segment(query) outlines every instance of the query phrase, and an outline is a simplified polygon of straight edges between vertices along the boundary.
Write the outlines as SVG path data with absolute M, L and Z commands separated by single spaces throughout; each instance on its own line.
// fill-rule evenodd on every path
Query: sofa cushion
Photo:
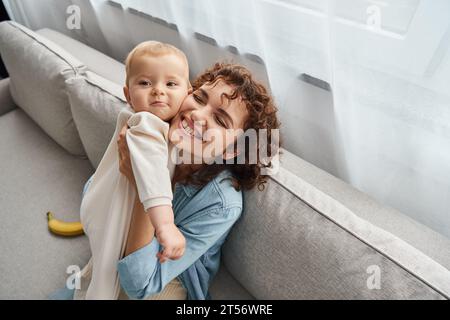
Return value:
M 254 300 L 255 298 L 232 276 L 222 262 L 217 273 L 210 284 L 209 291 L 212 300 Z
M 245 212 L 233 229 L 223 249 L 224 263 L 232 275 L 257 299 L 445 299 L 450 297 L 450 274 L 447 256 L 450 241 L 425 227 L 411 223 L 407 217 L 381 206 L 366 196 L 342 182 L 336 183 L 337 179 L 284 151 L 279 172 L 271 177 L 264 191 L 245 192 Z M 369 213 L 382 216 L 395 227 L 387 228 L 368 218 Z M 413 232 L 422 244 L 416 243 L 411 236 L 406 240 L 393 233 L 396 229 L 401 229 L 400 234 Z M 320 181 L 328 181 L 323 186 Z M 312 178 L 308 182 L 304 177 Z
M 0 82 L 0 116 L 10 111 L 16 107 L 10 93 L 9 86 L 9 82 L 10 82 L 9 78 L 5 78 L 7 79 L 1 79 Z
M 54 291 L 64 287 L 69 274 L 65 273 L 69 266 L 76 265 L 82 268 L 90 257 L 89 244 L 86 236 L 68 238 L 52 235 L 47 228 L 46 211 L 53 211 L 56 217 L 66 221 L 79 221 L 79 211 L 83 185 L 92 173 L 93 169 L 88 160 L 74 157 L 48 137 L 22 109 L 16 108 L 0 117 L 0 136 L 8 138 L 0 139 L 0 155 L 2 159 L 0 169 L 1 182 L 0 187 L 0 241 L 1 247 L 0 280 L 0 299 L 45 299 Z
M 83 71 L 83 64 L 57 45 L 32 31 L 14 22 L 6 21 L 0 24 L 0 53 L 10 76 L 10 90 L 15 103 L 19 106 L 50 136 L 59 144 L 73 155 L 86 155 L 73 120 L 65 90 L 65 80 Z
M 82 62 L 87 68 L 89 70 L 119 85 L 124 85 L 126 77 L 125 66 L 124 64 L 74 39 L 52 29 L 45 28 L 36 31 L 36 32 L 69 51 L 74 56 Z
M 91 72 L 87 71 L 86 76 L 82 76 L 69 79 L 66 84 L 67 88 L 67 92 L 70 102 L 72 113 L 82 141 L 88 157 L 94 167 L 97 168 L 110 142 L 115 130 L 116 121 L 118 114 L 122 108 L 126 107 L 127 103 L 123 95 L 122 87 Z

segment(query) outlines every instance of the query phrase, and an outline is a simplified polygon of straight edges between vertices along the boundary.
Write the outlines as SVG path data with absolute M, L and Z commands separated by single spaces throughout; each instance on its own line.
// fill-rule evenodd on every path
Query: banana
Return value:
M 48 213 L 47 211 L 48 226 L 50 231 L 56 234 L 63 236 L 75 236 L 79 235 L 84 234 L 83 228 L 81 223 L 79 222 L 65 222 L 54 218 L 53 213 L 49 211 Z

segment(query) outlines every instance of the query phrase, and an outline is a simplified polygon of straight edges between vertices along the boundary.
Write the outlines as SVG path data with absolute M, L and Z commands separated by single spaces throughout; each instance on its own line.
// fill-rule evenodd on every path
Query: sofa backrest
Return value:
M 20 107 L 51 137 L 65 149 L 73 155 L 84 156 L 85 152 L 73 120 L 68 99 L 65 92 L 65 80 L 76 75 L 84 72 L 84 64 L 54 43 L 17 23 L 10 21 L 5 21 L 0 24 L 0 53 L 10 77 L 10 91 L 15 104 Z
M 87 69 L 108 80 L 121 86 L 125 84 L 126 73 L 124 64 L 115 60 L 112 58 L 96 50 L 89 46 L 58 32 L 47 28 L 36 30 L 36 33 L 48 39 L 62 47 L 78 59 L 83 62 Z
M 115 130 L 117 117 L 121 109 L 126 107 L 127 103 L 123 95 L 122 87 L 90 71 L 86 71 L 85 76 L 74 77 L 66 81 L 66 88 L 69 99 L 74 120 L 78 129 L 80 136 L 88 157 L 94 168 L 97 168 L 110 142 Z
M 85 67 L 84 73 L 66 80 L 66 92 L 69 99 L 72 115 L 88 158 L 93 166 L 97 167 L 113 135 L 117 116 L 121 108 L 126 107 L 126 100 L 123 94 L 123 87 L 126 78 L 125 65 L 98 51 L 78 41 L 51 29 L 45 28 L 35 31 L 40 35 L 64 48 L 81 61 Z

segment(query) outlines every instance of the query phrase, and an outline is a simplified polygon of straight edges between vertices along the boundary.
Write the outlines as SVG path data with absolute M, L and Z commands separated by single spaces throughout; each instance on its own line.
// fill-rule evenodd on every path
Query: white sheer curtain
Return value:
M 264 62 L 271 90 L 279 107 L 286 147 L 314 164 L 324 168 L 383 203 L 393 207 L 450 238 L 450 1 L 446 0 L 192 0 L 114 0 L 126 10 L 132 8 L 176 25 L 181 36 L 180 46 L 195 60 L 195 53 L 201 50 L 192 39 L 196 33 L 212 38 L 222 47 L 233 46 L 241 53 L 248 53 L 259 56 Z M 17 20 L 26 24 L 31 11 L 22 8 L 36 6 L 35 1 L 5 1 Z M 300 89 L 303 82 L 298 79 L 311 79 L 320 87 L 327 89 L 327 84 L 313 79 L 321 79 L 329 84 L 332 92 L 310 87 L 317 92 L 302 100 L 305 91 Z M 106 17 L 104 0 L 80 1 L 70 3 L 90 3 L 97 17 Z M 100 25 L 109 48 L 122 54 L 130 48 L 115 44 Z M 128 41 L 140 30 L 122 25 L 118 35 L 128 35 Z M 116 20 L 118 24 L 128 22 Z
M 449 237 L 450 233 L 450 52 L 450 1 L 411 0 L 407 1 L 357 1 L 369 3 L 383 3 L 383 6 L 372 6 L 371 13 L 379 9 L 381 25 L 367 30 L 367 26 L 358 26 L 341 20 L 343 15 L 336 17 L 343 8 L 331 7 L 330 36 L 330 49 L 333 95 L 337 128 L 345 161 L 345 179 L 358 188 Z

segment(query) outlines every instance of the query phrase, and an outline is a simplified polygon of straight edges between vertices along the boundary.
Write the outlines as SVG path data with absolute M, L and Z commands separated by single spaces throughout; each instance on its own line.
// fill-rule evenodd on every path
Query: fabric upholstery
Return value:
M 16 105 L 21 107 L 49 136 L 73 155 L 81 156 L 86 155 L 73 120 L 65 90 L 65 80 L 83 71 L 83 64 L 60 47 L 50 41 L 17 23 L 9 21 L 0 22 L 0 53 L 10 76 L 10 91 Z
M 64 286 L 69 274 L 65 273 L 69 266 L 76 265 L 82 268 L 90 256 L 88 240 L 85 236 L 66 238 L 53 235 L 47 228 L 46 211 L 52 211 L 56 218 L 67 221 L 79 221 L 79 211 L 83 184 L 94 171 L 87 159 L 81 159 L 71 155 L 39 128 L 34 121 L 19 108 L 17 108 L 0 117 L 0 135 L 5 138 L 0 139 L 0 155 L 2 159 L 0 167 L 0 249 L 1 253 L 0 274 L 0 299 L 46 299 L 51 292 Z
M 403 240 L 379 227 L 345 207 L 336 199 L 287 170 L 282 156 L 280 172 L 270 178 L 265 190 L 261 192 L 256 190 L 245 193 L 245 210 L 242 218 L 236 225 L 224 247 L 224 263 L 232 275 L 252 294 L 258 299 L 443 299 L 449 296 L 450 273 L 448 269 Z M 373 267 L 380 271 L 380 289 L 370 289 L 367 283 L 371 278 Z M 445 243 L 445 238 L 434 242 L 432 237 L 428 237 L 429 247 L 438 246 Z M 315 167 L 310 169 L 319 182 L 320 171 Z M 358 192 L 353 189 L 354 201 L 367 200 L 363 197 L 358 199 Z M 439 247 L 443 256 L 448 249 L 448 245 Z M 352 188 L 342 183 L 341 187 L 349 192 Z M 301 159 L 296 158 L 297 163 L 302 163 Z M 371 203 L 366 203 L 369 210 Z M 380 205 L 379 212 L 384 209 Z
M 46 28 L 35 31 L 36 33 L 56 43 L 72 54 L 75 57 L 86 65 L 87 69 L 106 79 L 107 79 L 117 84 L 121 85 L 125 84 L 126 73 L 124 64 L 96 50 L 89 46 L 67 36 L 51 29 Z
M 88 157 L 94 167 L 97 168 L 107 148 L 114 133 L 116 121 L 118 115 L 121 109 L 127 105 L 120 86 L 88 71 L 85 78 L 81 76 L 67 80 L 67 91 L 73 116 Z
M 16 107 L 10 93 L 9 88 L 9 78 L 5 78 L 7 79 L 1 79 L 0 82 L 0 116 L 10 111 Z

